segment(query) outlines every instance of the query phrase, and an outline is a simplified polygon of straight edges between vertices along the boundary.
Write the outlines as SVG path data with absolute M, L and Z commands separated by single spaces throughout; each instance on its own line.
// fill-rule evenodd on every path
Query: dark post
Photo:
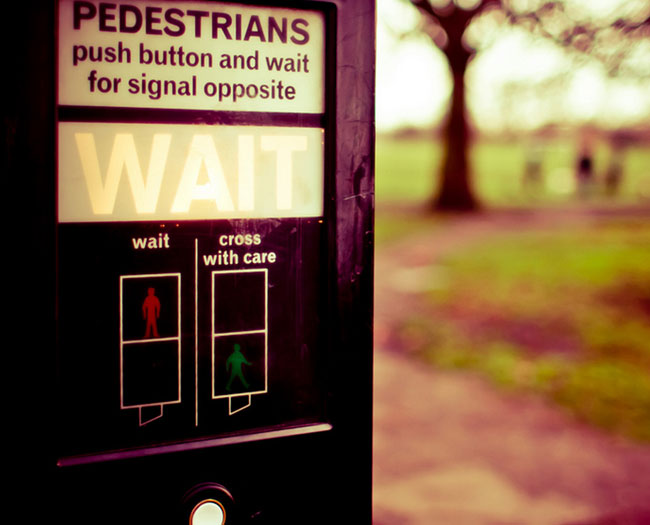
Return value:
M 4 44 L 10 55 L 9 97 L 4 104 L 6 196 L 15 225 L 8 244 L 15 253 L 9 325 L 19 338 L 6 363 L 19 379 L 12 391 L 10 412 L 15 499 L 30 521 L 188 524 L 371 523 L 371 488 L 375 6 L 372 0 L 222 2 L 61 0 L 12 6 L 6 19 L 18 29 Z

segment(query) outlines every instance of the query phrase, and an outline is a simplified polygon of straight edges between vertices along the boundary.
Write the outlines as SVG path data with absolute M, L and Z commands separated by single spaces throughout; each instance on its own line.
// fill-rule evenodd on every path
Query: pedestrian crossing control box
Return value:
M 42 86 L 51 86 L 50 128 L 39 131 L 43 144 L 51 144 L 52 164 L 33 176 L 51 180 L 54 242 L 56 330 L 51 339 L 53 396 L 50 406 L 55 423 L 45 472 L 53 488 L 50 512 L 67 523 L 86 523 L 99 516 L 116 523 L 222 524 L 370 522 L 371 468 L 374 43 L 375 6 L 373 0 L 272 1 L 60 0 L 36 13 L 51 26 L 50 41 L 24 44 L 52 48 L 53 72 L 24 95 L 44 97 Z

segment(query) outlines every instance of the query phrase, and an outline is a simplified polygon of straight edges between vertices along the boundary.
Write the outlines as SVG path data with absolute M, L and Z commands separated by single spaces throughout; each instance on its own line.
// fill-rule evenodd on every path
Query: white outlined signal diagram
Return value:
M 120 409 L 138 409 L 139 426 L 144 425 L 162 417 L 164 405 L 181 404 L 181 273 L 163 273 L 157 274 L 123 275 L 120 279 Z
M 139 425 L 143 426 L 162 417 L 165 405 L 181 404 L 181 273 L 120 275 L 120 406 L 122 410 L 137 409 Z M 212 271 L 210 292 L 211 342 L 210 352 L 211 400 L 228 399 L 228 415 L 233 415 L 251 406 L 252 396 L 268 393 L 268 268 Z M 195 284 L 194 294 L 195 298 L 195 427 L 199 419 L 199 377 L 206 377 L 198 371 L 199 356 L 198 243 L 196 239 Z
M 212 399 L 228 399 L 228 414 L 232 415 L 250 406 L 252 395 L 264 394 L 268 392 L 268 269 L 242 269 L 212 272 L 212 380 L 211 391 Z

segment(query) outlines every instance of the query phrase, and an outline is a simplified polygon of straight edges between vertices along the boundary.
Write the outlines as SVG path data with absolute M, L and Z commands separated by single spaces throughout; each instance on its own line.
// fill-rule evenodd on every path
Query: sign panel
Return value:
M 130 0 L 125 2 L 103 2 L 79 0 L 59 2 L 59 105 L 69 105 L 238 111 L 322 113 L 324 109 L 324 20 L 321 12 L 281 8 L 207 2 L 184 2 L 177 4 L 161 1 Z
M 215 126 L 61 122 L 59 126 L 59 222 L 87 222 L 282 217 L 317 217 L 323 214 L 324 132 L 318 128 L 255 126 Z
M 324 381 L 326 328 L 323 321 L 327 300 L 327 226 L 324 212 L 326 131 L 325 90 L 325 18 L 320 11 L 209 2 L 60 0 L 58 14 L 58 281 L 61 465 L 96 461 L 111 454 L 121 456 L 146 448 L 202 444 L 290 429 L 327 430 Z
M 323 219 L 295 219 L 274 220 L 192 221 L 177 223 L 66 223 L 59 225 L 59 265 L 60 426 L 64 464 L 77 461 L 76 457 L 220 436 L 326 423 L 323 372 L 325 360 L 324 309 L 327 283 L 323 266 L 324 223 Z

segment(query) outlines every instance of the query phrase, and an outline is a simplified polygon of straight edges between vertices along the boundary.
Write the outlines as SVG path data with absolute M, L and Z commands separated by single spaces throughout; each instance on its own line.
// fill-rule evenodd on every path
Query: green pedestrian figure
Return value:
M 230 377 L 226 386 L 226 390 L 230 393 L 232 383 L 235 378 L 239 378 L 239 379 L 245 388 L 249 388 L 249 384 L 245 379 L 242 372 L 242 365 L 251 365 L 251 363 L 247 361 L 245 357 L 241 352 L 239 344 L 234 344 L 234 351 L 228 358 L 226 362 L 226 372 L 230 371 L 231 373 Z

